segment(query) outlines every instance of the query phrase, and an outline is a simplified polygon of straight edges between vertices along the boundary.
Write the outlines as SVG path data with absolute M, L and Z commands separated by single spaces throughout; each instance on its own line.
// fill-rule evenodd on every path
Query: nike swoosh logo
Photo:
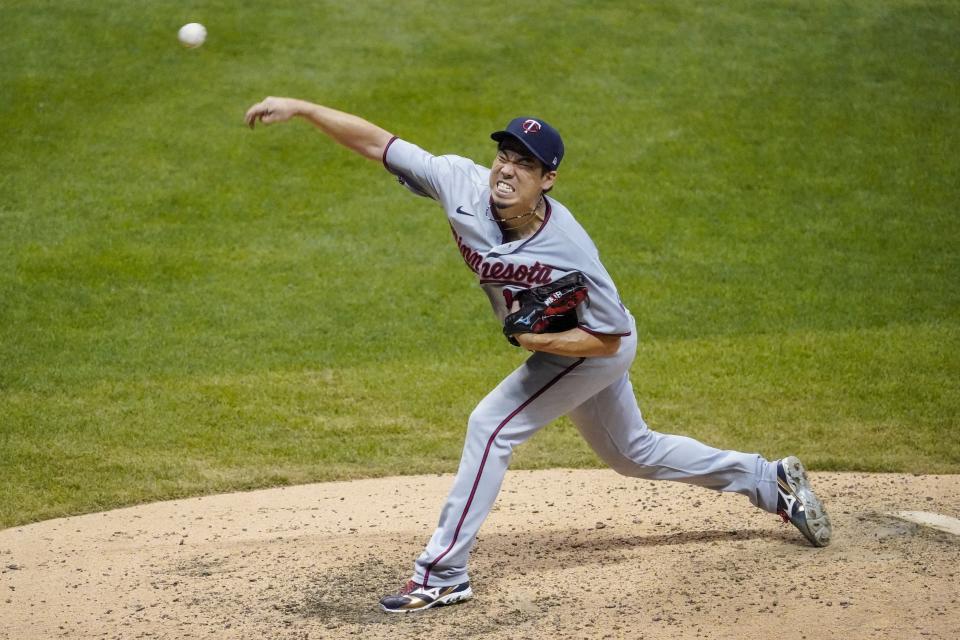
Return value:
M 456 210 L 457 213 L 463 215 L 470 216 L 474 216 L 474 214 L 469 212 L 465 211 L 462 206 L 458 206 Z

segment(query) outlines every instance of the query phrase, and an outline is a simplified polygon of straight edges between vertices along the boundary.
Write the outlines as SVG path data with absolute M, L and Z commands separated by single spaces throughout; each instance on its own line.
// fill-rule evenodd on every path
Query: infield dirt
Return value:
M 826 549 L 812 549 L 794 528 L 751 506 L 744 498 L 672 483 L 633 480 L 605 470 L 510 471 L 495 509 L 484 526 L 470 562 L 475 598 L 464 604 L 409 615 L 383 614 L 376 600 L 402 585 L 434 526 L 452 476 L 422 476 L 321 484 L 172 501 L 0 530 L 0 638 L 377 638 L 842 638 L 956 638 L 960 623 L 960 537 L 892 518 L 891 511 L 925 511 L 960 517 L 960 477 L 815 473 L 811 477 L 834 522 L 834 543 Z

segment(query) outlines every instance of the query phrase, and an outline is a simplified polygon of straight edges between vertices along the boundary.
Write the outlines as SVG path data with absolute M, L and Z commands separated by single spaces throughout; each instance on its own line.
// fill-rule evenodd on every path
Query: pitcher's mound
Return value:
M 482 530 L 470 566 L 475 598 L 467 603 L 410 615 L 383 614 L 376 601 L 401 586 L 434 527 L 452 476 L 420 476 L 322 484 L 175 501 L 40 523 L 0 532 L 0 639 L 80 638 L 511 638 L 697 638 L 955 638 L 960 622 L 960 537 L 887 514 L 916 510 L 956 518 L 960 513 L 960 477 L 815 473 L 811 479 L 834 521 L 834 543 L 826 549 L 813 549 L 793 527 L 751 506 L 744 498 L 673 483 L 632 480 L 606 470 L 509 472 L 497 505 Z

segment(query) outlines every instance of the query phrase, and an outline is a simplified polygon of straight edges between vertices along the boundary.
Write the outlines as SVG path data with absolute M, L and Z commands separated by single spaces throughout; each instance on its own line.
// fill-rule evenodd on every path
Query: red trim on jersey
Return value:
M 525 289 L 543 285 L 532 284 L 528 281 L 499 280 L 493 279 L 480 279 L 478 283 L 482 285 L 487 284 L 492 284 L 513 285 L 521 287 Z
M 525 240 L 521 245 L 511 252 L 512 253 L 519 251 L 541 233 L 546 226 L 551 216 L 552 210 L 549 200 L 545 196 L 544 200 L 546 209 L 543 221 L 535 233 Z
M 520 250 L 541 233 L 550 218 L 552 211 L 551 205 L 548 199 L 544 196 L 545 208 L 545 213 L 543 221 L 540 226 L 534 234 L 527 238 L 517 247 L 509 252 L 512 253 Z M 496 215 L 492 213 L 496 206 L 490 195 L 488 207 L 492 216 L 496 222 Z M 498 228 L 500 228 L 501 234 L 501 241 L 503 234 L 503 229 L 500 227 L 498 222 Z
M 488 440 L 486 447 L 479 466 L 471 492 L 455 530 L 453 538 L 448 547 L 429 564 L 424 574 L 423 586 L 427 587 L 431 571 L 440 560 L 448 554 L 456 543 L 461 529 L 476 493 L 489 452 L 495 439 L 504 426 L 525 408 L 567 374 L 586 360 L 580 357 L 576 362 L 570 365 L 508 415 L 498 426 Z
M 398 136 L 393 136 L 388 142 L 385 146 L 382 155 L 382 163 L 386 170 L 391 173 L 395 173 L 391 169 L 387 163 L 387 152 L 390 147 L 398 138 Z

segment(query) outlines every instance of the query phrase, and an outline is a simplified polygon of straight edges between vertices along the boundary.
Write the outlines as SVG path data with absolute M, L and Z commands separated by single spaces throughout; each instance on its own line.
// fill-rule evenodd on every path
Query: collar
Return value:
M 493 216 L 492 209 L 493 205 L 492 200 L 489 200 L 486 213 L 488 218 L 496 228 L 496 233 L 500 234 L 501 244 L 493 248 L 489 255 L 507 255 L 518 251 L 531 242 L 541 234 L 551 219 L 552 211 L 552 205 L 548 196 L 544 195 L 545 211 L 543 220 L 536 232 L 525 238 L 505 243 L 502 243 L 503 235 Z

